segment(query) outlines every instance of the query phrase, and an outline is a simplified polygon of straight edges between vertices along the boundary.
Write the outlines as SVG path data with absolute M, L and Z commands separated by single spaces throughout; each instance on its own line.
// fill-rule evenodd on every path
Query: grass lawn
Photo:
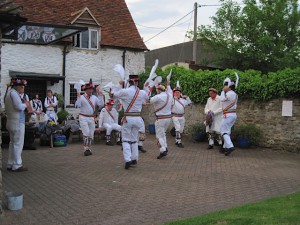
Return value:
M 300 225 L 300 192 L 299 192 L 285 196 L 270 199 L 260 202 L 252 204 L 248 204 L 243 206 L 230 209 L 223 211 L 208 214 L 201 216 L 173 222 L 166 224 L 167 225 Z

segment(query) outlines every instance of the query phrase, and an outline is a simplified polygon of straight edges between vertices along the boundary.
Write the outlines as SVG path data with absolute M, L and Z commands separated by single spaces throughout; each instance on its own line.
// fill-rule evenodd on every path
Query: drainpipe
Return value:
M 126 49 L 124 49 L 122 57 L 123 61 L 123 67 L 125 71 L 125 58 L 126 54 L 125 56 L 126 52 Z
M 67 49 L 68 45 L 66 44 L 65 43 L 63 50 L 63 58 L 62 73 L 63 78 L 64 76 L 63 83 L 63 89 L 62 93 L 63 92 L 62 94 L 65 99 L 65 88 L 66 90 L 65 86 L 66 82 L 65 83 L 66 73 L 66 54 L 68 53 Z M 64 103 L 62 108 L 65 109 L 65 105 Z
M 125 56 L 126 52 L 126 49 L 124 49 L 122 57 L 123 64 L 122 62 L 124 70 L 125 72 L 125 60 L 126 54 Z M 124 89 L 125 85 L 123 82 L 123 87 Z

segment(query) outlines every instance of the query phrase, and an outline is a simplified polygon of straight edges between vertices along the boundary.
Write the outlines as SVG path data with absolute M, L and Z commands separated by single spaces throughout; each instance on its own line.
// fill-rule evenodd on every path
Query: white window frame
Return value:
M 84 49 L 88 49 L 95 50 L 99 48 L 99 41 L 100 31 L 99 29 L 91 28 L 90 28 L 86 31 L 88 31 L 88 39 L 89 37 L 88 44 L 88 48 L 86 48 L 82 47 L 82 32 L 81 32 L 78 34 L 74 35 L 73 44 L 73 46 L 79 48 Z M 92 32 L 96 32 L 97 33 L 96 38 L 97 38 L 96 42 L 97 44 L 96 48 L 92 48 L 91 46 L 92 40 L 91 41 L 92 36 L 91 34 Z M 78 38 L 79 35 L 79 46 L 77 46 Z
M 71 103 L 71 85 L 75 85 L 76 83 L 75 81 L 71 81 L 70 83 L 69 81 L 69 100 L 68 98 L 69 104 L 66 106 L 71 107 L 75 107 L 75 105 L 76 99 L 73 100 L 75 100 L 74 103 Z M 101 85 L 99 84 L 101 83 L 96 82 L 94 84 L 93 82 L 94 88 L 94 92 L 95 92 L 96 87 Z M 81 90 L 80 94 L 81 93 L 82 94 L 86 92 L 82 90 Z M 90 82 L 88 81 L 84 82 L 86 83 Z M 94 93 L 92 93 L 94 94 L 96 93 Z

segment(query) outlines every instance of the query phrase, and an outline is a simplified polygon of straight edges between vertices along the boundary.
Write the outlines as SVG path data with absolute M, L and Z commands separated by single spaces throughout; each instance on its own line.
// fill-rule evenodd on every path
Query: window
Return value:
M 78 35 L 73 36 L 73 43 L 74 47 L 90 49 L 98 49 L 99 37 L 99 30 L 95 29 L 89 29 L 89 30 L 76 34 Z
M 75 105 L 75 103 L 77 99 L 77 91 L 74 87 L 74 84 L 70 84 L 70 97 L 69 99 L 70 105 Z M 96 86 L 94 83 L 94 90 L 93 94 L 96 95 L 96 91 L 95 91 L 96 89 L 99 85 L 100 84 L 96 84 Z M 82 90 L 81 93 L 84 93 Z
M 77 99 L 77 91 L 74 87 L 74 84 L 70 84 L 70 105 L 74 105 Z

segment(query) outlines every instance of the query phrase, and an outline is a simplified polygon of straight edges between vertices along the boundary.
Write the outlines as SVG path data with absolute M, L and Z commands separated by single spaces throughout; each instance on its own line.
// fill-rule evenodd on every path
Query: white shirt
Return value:
M 138 88 L 133 85 L 125 89 L 122 89 L 114 93 L 114 96 L 122 100 L 122 104 L 124 109 L 124 112 L 127 112 L 127 109 L 135 95 L 137 89 Z M 148 101 L 148 97 L 149 98 L 147 94 L 144 90 L 140 90 L 138 96 L 135 101 L 131 108 L 130 108 L 129 112 L 135 112 L 140 113 L 142 109 L 142 104 L 146 101 Z
M 158 116 L 164 116 L 171 115 L 171 109 L 173 97 L 172 96 L 170 93 L 162 92 L 161 93 L 156 95 L 150 99 L 150 103 L 153 104 L 155 111 L 158 109 L 159 109 L 165 105 L 165 107 L 155 113 L 157 117 Z M 167 100 L 168 98 L 168 102 Z M 166 103 L 167 101 L 167 105 Z
M 215 99 L 213 100 L 210 96 L 208 99 L 204 110 L 205 114 L 208 114 L 209 111 L 212 111 L 214 115 L 213 120 L 213 122 L 210 128 L 207 125 L 206 129 L 207 133 L 209 130 L 217 131 L 215 132 L 220 132 L 220 128 L 222 120 L 222 104 L 220 96 L 217 95 Z
M 25 116 L 24 111 L 26 108 L 26 104 L 22 103 L 21 97 L 20 96 L 18 92 L 13 88 L 11 88 L 7 93 L 6 97 L 5 98 L 5 109 L 8 121 L 9 120 L 19 121 L 21 123 L 25 123 Z
M 20 95 L 21 99 L 23 99 L 29 101 L 29 98 L 27 94 L 23 93 L 21 94 Z
M 177 98 L 173 98 L 172 103 L 172 110 L 171 110 L 173 114 L 184 114 L 185 112 L 185 107 L 189 104 L 187 100 L 182 98 L 176 99 Z
M 117 123 L 118 125 L 118 117 L 119 115 L 116 109 L 114 108 L 113 107 L 111 111 L 109 111 L 110 113 L 109 115 L 108 110 L 107 108 L 103 108 L 100 113 L 99 118 L 99 127 L 103 127 L 103 125 L 104 123 L 111 124 Z
M 93 105 L 93 106 L 89 103 L 85 96 L 87 96 L 86 94 L 82 94 L 79 98 L 78 97 L 75 103 L 75 106 L 80 108 L 80 113 L 86 115 L 90 115 L 90 116 L 94 114 L 96 106 L 101 107 L 104 105 L 104 101 L 102 96 L 98 96 L 92 95 L 89 97 L 89 99 Z
M 207 102 L 204 110 L 205 114 L 208 114 L 209 111 L 212 111 L 214 115 L 215 116 L 219 114 L 222 114 L 222 106 L 221 99 L 219 95 L 218 94 L 214 100 L 210 97 L 207 99 Z
M 34 99 L 30 101 L 30 103 L 35 112 L 42 112 L 43 108 L 41 100 L 37 99 L 39 100 Z
M 56 105 L 57 107 L 57 102 L 58 104 L 56 96 L 52 96 L 50 99 L 48 96 L 45 98 L 44 104 L 45 108 L 50 111 L 54 111 L 54 108 Z M 53 104 L 54 107 L 53 107 L 48 106 L 51 104 Z
M 222 103 L 222 107 L 224 111 L 227 107 L 228 109 L 226 111 L 234 110 L 237 109 L 237 103 L 238 97 L 236 93 L 233 91 L 231 90 L 225 93 L 223 90 L 221 93 L 220 99 Z M 231 104 L 233 104 L 232 106 L 228 108 Z

